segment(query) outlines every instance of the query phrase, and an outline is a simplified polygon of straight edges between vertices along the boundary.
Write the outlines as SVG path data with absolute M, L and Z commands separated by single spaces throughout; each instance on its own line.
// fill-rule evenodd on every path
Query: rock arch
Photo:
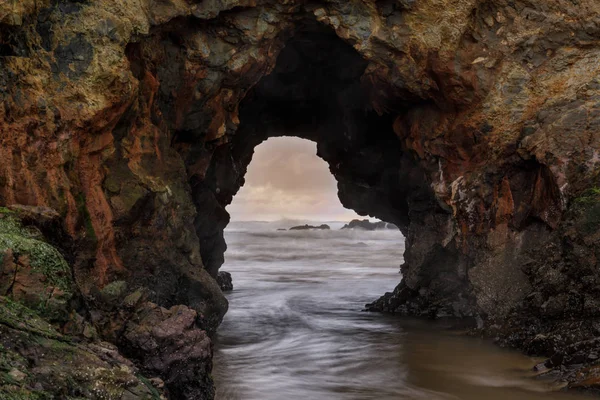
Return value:
M 408 238 L 404 278 L 396 290 L 371 305 L 375 309 L 421 315 L 475 317 L 483 328 L 499 323 L 519 346 L 552 353 L 558 342 L 535 344 L 534 335 L 562 329 L 572 321 L 597 318 L 597 189 L 599 185 L 599 52 L 594 38 L 599 35 L 598 6 L 594 0 L 566 1 L 435 1 L 181 1 L 112 3 L 63 0 L 0 6 L 0 132 L 0 203 L 45 206 L 55 209 L 71 239 L 73 273 L 85 300 L 113 281 L 128 281 L 130 289 L 147 288 L 151 301 L 162 306 L 187 305 L 198 312 L 197 324 L 214 332 L 228 305 L 214 281 L 225 247 L 221 233 L 228 220 L 225 208 L 241 184 L 255 144 L 281 132 L 315 140 L 339 183 L 340 199 L 346 206 L 397 224 Z M 593 328 L 581 328 L 573 342 L 594 336 Z

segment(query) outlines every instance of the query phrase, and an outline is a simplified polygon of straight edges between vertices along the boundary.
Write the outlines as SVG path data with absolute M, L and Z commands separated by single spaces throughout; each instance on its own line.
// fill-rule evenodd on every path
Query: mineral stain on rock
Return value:
M 598 364 L 591 351 L 583 361 L 585 343 L 594 343 L 599 334 L 594 322 L 600 315 L 597 189 L 600 185 L 600 57 L 595 39 L 600 35 L 600 6 L 596 0 L 494 1 L 285 1 L 124 2 L 43 0 L 0 3 L 0 206 L 20 205 L 53 209 L 60 229 L 8 233 L 12 241 L 2 245 L 2 288 L 9 297 L 32 282 L 61 289 L 43 294 L 49 298 L 72 295 L 66 309 L 73 320 L 59 323 L 58 329 L 91 332 L 126 351 L 143 371 L 159 375 L 168 391 L 184 399 L 212 397 L 210 334 L 215 332 L 229 306 L 216 280 L 226 247 L 222 232 L 230 220 L 226 208 L 241 186 L 255 146 L 272 136 L 296 136 L 317 142 L 319 153 L 337 180 L 340 200 L 348 208 L 396 225 L 407 238 L 401 284 L 370 308 L 411 315 L 464 318 L 478 322 L 480 331 L 533 353 L 564 360 L 558 377 L 573 386 L 598 387 L 592 376 Z M 189 362 L 192 367 L 179 375 L 163 369 L 187 360 L 153 352 L 152 340 L 182 354 L 189 336 L 195 339 Z M 142 344 L 130 324 L 154 324 L 176 318 L 177 331 L 153 331 Z M 59 286 L 56 275 L 37 261 L 53 259 L 70 273 L 72 293 Z M 100 295 L 107 284 L 126 282 L 126 292 L 109 301 Z M 10 285 L 10 271 L 17 274 L 19 285 Z M 139 302 L 124 302 L 137 292 Z

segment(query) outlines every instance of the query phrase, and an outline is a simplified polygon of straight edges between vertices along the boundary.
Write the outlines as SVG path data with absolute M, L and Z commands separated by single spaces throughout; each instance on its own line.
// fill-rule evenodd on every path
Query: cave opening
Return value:
M 252 160 L 244 177 L 245 183 L 226 210 L 231 215 L 231 223 L 240 222 L 278 222 L 290 224 L 310 223 L 347 222 L 360 218 L 356 213 L 343 207 L 337 195 L 337 182 L 330 172 L 327 163 L 317 156 L 316 142 L 295 137 L 277 137 L 268 139 L 255 148 Z
M 214 152 L 209 169 L 203 181 L 192 179 L 191 184 L 198 215 L 196 219 L 196 231 L 200 239 L 203 262 L 211 275 L 215 276 L 224 261 L 223 255 L 227 247 L 222 233 L 230 218 L 225 208 L 244 184 L 246 173 L 256 147 L 269 138 L 285 136 L 311 140 L 317 144 L 317 153 L 328 165 L 337 182 L 339 199 L 345 208 L 354 210 L 359 216 L 370 216 L 396 225 L 407 235 L 409 222 L 409 202 L 421 203 L 423 211 L 436 206 L 431 203 L 431 194 L 424 175 L 414 158 L 402 149 L 401 142 L 393 130 L 394 119 L 391 114 L 377 112 L 372 105 L 370 86 L 361 80 L 368 64 L 355 49 L 337 36 L 331 29 L 311 20 L 305 20 L 297 26 L 278 56 L 274 69 L 249 90 L 239 107 L 239 127 L 229 138 L 226 146 L 218 146 Z M 191 136 L 182 132 L 180 138 Z
M 140 103 L 132 106 L 133 112 L 124 114 L 123 126 L 135 125 L 140 112 L 157 127 L 167 132 L 169 150 L 182 159 L 186 174 L 173 170 L 191 196 L 191 204 L 182 198 L 181 205 L 194 214 L 185 221 L 192 233 L 180 236 L 182 241 L 193 240 L 195 245 L 181 245 L 188 251 L 193 248 L 189 271 L 201 271 L 203 283 L 196 286 L 189 284 L 188 269 L 180 275 L 171 273 L 178 265 L 151 260 L 150 266 L 167 276 L 154 285 L 160 290 L 156 297 L 167 304 L 188 303 L 210 316 L 201 326 L 211 332 L 215 331 L 227 310 L 227 303 L 212 278 L 217 278 L 227 247 L 224 232 L 231 219 L 227 209 L 242 186 L 256 147 L 271 137 L 293 137 L 316 142 L 318 156 L 327 163 L 330 172 L 337 182 L 337 194 L 342 206 L 363 217 L 369 216 L 396 225 L 405 237 L 402 280 L 394 299 L 427 299 L 410 306 L 409 314 L 427 315 L 468 314 L 472 302 L 467 274 L 468 260 L 461 258 L 450 207 L 437 199 L 432 186 L 432 160 L 425 160 L 406 139 L 411 127 L 410 113 L 416 110 L 420 119 L 428 119 L 432 105 L 409 95 L 402 82 L 384 83 L 377 69 L 391 67 L 377 64 L 360 50 L 359 44 L 312 17 L 295 15 L 281 22 L 277 30 L 261 32 L 259 36 L 239 36 L 240 32 L 256 21 L 259 14 L 253 9 L 222 12 L 217 19 L 201 22 L 183 17 L 155 29 L 147 39 L 129 45 L 127 53 L 133 75 L 140 81 Z M 401 305 L 391 304 L 385 303 L 375 309 L 397 311 Z M 156 138 L 146 137 L 146 144 L 150 149 Z M 435 125 L 437 120 L 430 118 L 425 125 Z

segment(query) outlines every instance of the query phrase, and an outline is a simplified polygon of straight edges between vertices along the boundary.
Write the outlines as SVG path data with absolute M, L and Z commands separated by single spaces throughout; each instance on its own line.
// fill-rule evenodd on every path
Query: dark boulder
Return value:
M 211 341 L 206 331 L 199 328 L 196 322 L 199 315 L 195 310 L 183 305 L 177 305 L 167 309 L 150 302 L 146 302 L 136 308 L 129 320 L 119 341 L 122 349 L 147 376 L 159 376 L 164 383 L 169 393 L 169 398 L 186 400 L 190 399 L 201 400 L 214 398 L 214 387 L 210 372 L 212 367 L 211 360 L 212 354 Z
M 295 226 L 289 229 L 290 230 L 330 230 L 330 226 L 326 224 L 323 224 L 319 226 L 314 226 L 306 224 L 305 225 Z
M 233 289 L 232 277 L 230 273 L 225 271 L 219 271 L 217 277 L 217 282 L 219 286 L 223 292 L 232 291 Z
M 359 229 L 371 231 L 377 230 L 392 229 L 399 229 L 396 225 L 382 221 L 376 222 L 371 222 L 367 219 L 361 220 L 356 220 L 356 219 L 345 225 L 340 229 Z

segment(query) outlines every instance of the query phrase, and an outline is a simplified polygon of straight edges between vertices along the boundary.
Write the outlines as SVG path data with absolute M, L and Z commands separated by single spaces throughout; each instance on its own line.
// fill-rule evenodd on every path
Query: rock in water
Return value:
M 306 224 L 305 225 L 295 226 L 290 228 L 289 230 L 293 231 L 294 230 L 330 230 L 330 226 L 326 224 L 323 224 L 318 226 L 314 226 Z
M 219 286 L 223 292 L 231 291 L 233 290 L 233 286 L 232 277 L 230 273 L 225 271 L 219 271 L 217 277 L 217 282 Z
M 367 219 L 361 220 L 356 220 L 356 219 L 345 225 L 340 229 L 359 229 L 371 231 L 375 230 L 394 229 L 399 229 L 396 225 L 392 224 L 382 221 L 375 222 L 371 222 Z

